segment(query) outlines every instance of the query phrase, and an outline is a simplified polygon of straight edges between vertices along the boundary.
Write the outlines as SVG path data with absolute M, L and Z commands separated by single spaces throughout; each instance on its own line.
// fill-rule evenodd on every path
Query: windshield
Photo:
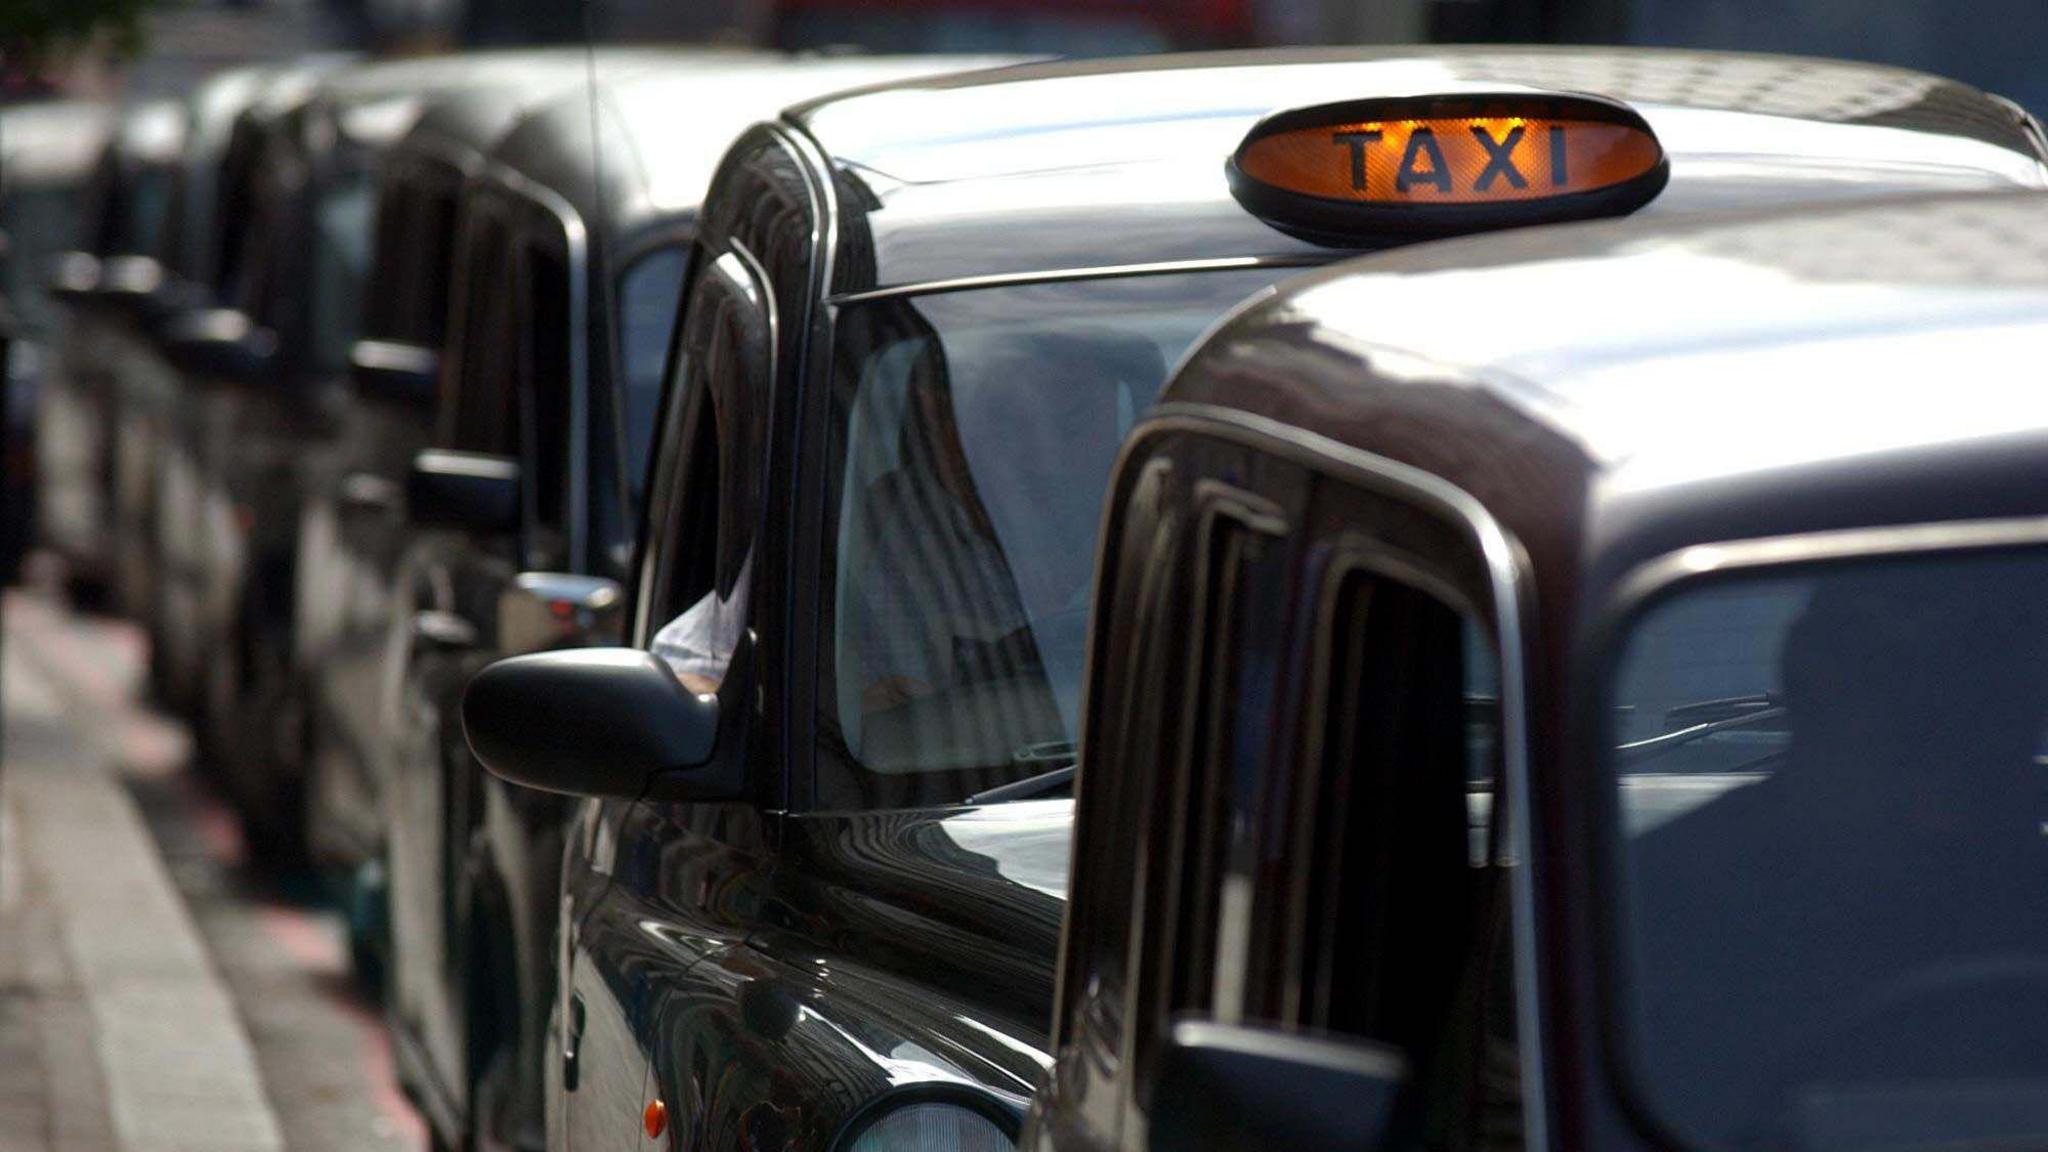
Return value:
M 2040 755 L 2048 707 L 2048 555 L 2037 551 L 1864 561 L 1712 583 L 1661 601 L 1630 630 L 1613 683 L 1613 771 L 1624 901 L 1625 1014 L 1632 1051 L 1656 1110 L 1696 1142 L 1731 1148 L 1914 1148 L 1975 1142 L 2011 1148 L 2048 1140 L 2048 1045 L 2048 793 Z
M 827 501 L 836 519 L 829 570 L 832 619 L 821 709 L 826 733 L 819 776 L 820 803 L 828 807 L 944 803 L 1071 763 L 1096 536 L 1104 491 L 1122 437 L 1158 394 L 1171 363 L 1231 306 L 1284 273 L 1274 270 L 1239 270 L 990 288 L 860 305 L 843 313 L 839 323 L 834 426 L 844 443 Z

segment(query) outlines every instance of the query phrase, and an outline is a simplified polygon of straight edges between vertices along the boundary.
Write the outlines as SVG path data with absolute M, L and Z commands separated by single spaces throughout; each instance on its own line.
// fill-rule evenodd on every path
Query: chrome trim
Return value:
M 1680 583 L 1716 574 L 1848 559 L 2048 544 L 2048 516 L 1935 522 L 1832 530 L 1689 546 L 1638 565 L 1621 580 L 1606 620 L 1617 623 L 1636 612 L 1644 601 Z
M 1025 272 L 990 274 L 887 286 L 825 297 L 828 305 L 836 306 L 901 297 L 938 294 L 992 287 L 1016 286 L 1043 283 L 1132 277 L 1175 273 L 1262 268 L 1319 268 L 1343 257 L 1344 253 L 1333 251 L 1327 254 L 1309 253 L 1281 256 L 1248 256 L 1195 259 L 1119 265 L 1083 266 Z
M 1515 802 L 1509 804 L 1510 851 L 1522 865 L 1512 870 L 1512 917 L 1516 981 L 1523 993 L 1517 1001 L 1526 1148 L 1548 1148 L 1548 1086 L 1544 1076 L 1541 998 L 1535 940 L 1534 856 L 1531 850 L 1530 784 L 1526 730 L 1526 649 L 1522 622 L 1533 610 L 1525 551 L 1477 498 L 1434 474 L 1260 415 L 1209 405 L 1173 402 L 1161 405 L 1128 436 L 1113 473 L 1120 476 L 1127 462 L 1149 441 L 1161 435 L 1187 433 L 1236 442 L 1399 499 L 1412 500 L 1465 527 L 1486 564 L 1492 589 L 1501 660 L 1501 760 Z

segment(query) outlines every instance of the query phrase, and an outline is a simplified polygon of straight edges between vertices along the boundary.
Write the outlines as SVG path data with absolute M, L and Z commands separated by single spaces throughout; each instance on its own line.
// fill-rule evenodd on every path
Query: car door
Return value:
M 562 1066 L 550 1077 L 561 1086 L 557 1129 L 574 1152 L 620 1152 L 641 1147 L 645 1132 L 632 1122 L 658 1097 L 679 1146 L 700 1146 L 709 1076 L 732 1061 L 723 1046 L 740 1011 L 722 964 L 755 921 L 771 866 L 782 779 L 776 750 L 781 549 L 771 525 L 792 502 L 781 470 L 770 469 L 770 432 L 794 335 L 789 318 L 811 295 L 811 194 L 780 135 L 759 130 L 735 149 L 708 199 L 670 374 L 635 595 L 636 639 L 666 659 L 693 691 L 717 694 L 728 718 L 715 757 L 753 781 L 753 800 L 732 803 L 603 805 L 588 836 L 573 837 L 564 876 Z
M 450 976 L 455 959 L 455 899 L 446 882 L 450 857 L 462 850 L 447 834 L 462 771 L 469 762 L 454 709 L 462 685 L 490 657 L 497 593 L 518 569 L 530 532 L 523 522 L 518 529 L 444 526 L 420 530 L 410 546 L 399 586 L 405 591 L 394 621 L 399 652 L 384 795 L 387 864 L 390 886 L 394 1006 L 404 1065 L 429 1068 L 443 1093 L 460 1091 L 451 1071 L 461 1069 L 460 1003 Z M 452 388 L 436 447 L 524 463 L 520 320 L 525 311 L 526 235 L 510 205 L 485 201 L 474 206 Z

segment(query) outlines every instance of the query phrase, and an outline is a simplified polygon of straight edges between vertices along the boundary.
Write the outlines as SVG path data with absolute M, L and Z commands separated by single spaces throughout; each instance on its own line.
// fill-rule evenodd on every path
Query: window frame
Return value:
M 711 389 L 688 390 L 677 375 L 687 367 L 685 343 L 704 310 L 698 296 L 711 284 L 728 285 L 736 305 L 758 312 L 759 332 L 766 337 L 761 403 L 764 418 L 771 419 L 780 359 L 776 345 L 777 319 L 766 269 L 735 240 L 716 250 L 699 244 L 691 255 L 692 271 L 680 302 L 663 384 L 664 396 L 647 498 L 648 548 L 644 546 L 638 567 L 635 647 L 647 648 L 662 625 L 673 619 L 681 608 L 672 593 L 677 558 L 683 547 L 683 520 L 694 511 L 687 491 L 698 451 L 685 438 L 694 431 L 697 400 Z M 759 548 L 764 527 L 759 523 L 767 501 L 768 460 L 765 453 L 751 465 L 761 473 L 758 495 L 764 508 L 756 509 L 753 546 Z M 744 281 L 726 274 L 731 268 L 744 271 Z M 712 495 L 723 501 L 721 478 Z M 717 558 L 713 558 L 713 586 L 715 590 Z M 756 602 L 749 589 L 749 612 Z

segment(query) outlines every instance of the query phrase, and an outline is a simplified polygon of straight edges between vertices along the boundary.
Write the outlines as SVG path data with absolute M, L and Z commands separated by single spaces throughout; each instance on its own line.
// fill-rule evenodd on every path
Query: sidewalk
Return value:
M 5 718 L 0 775 L 0 1152 L 278 1152 L 284 1146 L 242 1021 L 133 801 L 113 773 L 115 756 L 126 757 L 136 739 L 152 740 L 110 694 L 125 688 L 114 672 L 129 653 L 80 647 L 77 638 L 59 634 L 56 612 L 47 602 L 12 598 L 6 608 L 7 637 L 0 672 Z

